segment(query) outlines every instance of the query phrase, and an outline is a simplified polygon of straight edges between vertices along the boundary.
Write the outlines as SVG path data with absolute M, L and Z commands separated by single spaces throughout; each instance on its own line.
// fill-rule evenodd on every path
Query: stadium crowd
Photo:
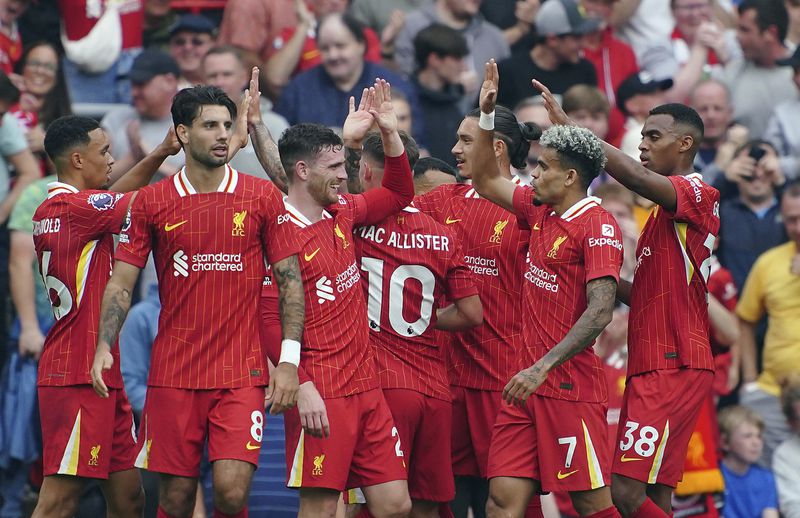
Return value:
M 0 518 L 32 516 L 358 516 L 651 516 L 800 517 L 800 0 L 0 0 Z M 57 239 L 62 226 L 82 244 L 75 250 Z M 231 453 L 243 429 L 246 452 Z M 246 426 L 231 420 L 235 410 L 247 416 Z

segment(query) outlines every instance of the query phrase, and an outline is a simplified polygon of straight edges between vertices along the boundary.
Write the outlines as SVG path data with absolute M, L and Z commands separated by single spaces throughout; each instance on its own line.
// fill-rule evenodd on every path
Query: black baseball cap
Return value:
M 172 74 L 177 78 L 181 75 L 179 65 L 170 55 L 155 49 L 146 49 L 134 59 L 131 69 L 127 76 L 132 83 L 141 84 L 147 83 L 153 78 L 159 75 Z
M 188 14 L 184 14 L 179 16 L 176 22 L 170 27 L 169 34 L 170 38 L 179 32 L 186 31 L 186 32 L 214 34 L 216 27 L 212 21 L 202 15 Z
M 794 68 L 800 68 L 800 45 L 790 57 L 778 60 L 776 60 L 777 65 L 782 66 L 790 66 Z
M 668 90 L 673 86 L 673 80 L 668 78 L 657 80 L 648 72 L 643 71 L 636 74 L 632 74 L 623 81 L 617 89 L 616 98 L 617 105 L 622 112 L 626 113 L 624 106 L 625 102 L 636 95 Z
M 558 36 L 570 34 L 581 35 L 596 31 L 600 26 L 601 20 L 597 18 L 587 17 L 581 6 L 574 0 L 548 0 L 541 5 L 535 19 L 536 32 L 542 36 L 553 35 Z

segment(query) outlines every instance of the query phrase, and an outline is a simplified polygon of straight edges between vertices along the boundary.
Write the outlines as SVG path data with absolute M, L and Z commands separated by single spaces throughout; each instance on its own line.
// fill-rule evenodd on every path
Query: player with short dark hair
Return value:
M 161 304 L 158 333 L 154 341 L 146 401 L 141 422 L 136 466 L 160 473 L 159 518 L 190 516 L 193 510 L 200 464 L 206 439 L 213 473 L 215 517 L 246 517 L 249 488 L 258 460 L 264 421 L 264 388 L 267 372 L 258 337 L 258 303 L 266 260 L 270 263 L 278 286 L 283 340 L 280 359 L 270 377 L 266 396 L 272 403 L 272 414 L 294 406 L 304 313 L 297 250 L 279 191 L 270 182 L 239 172 L 227 165 L 237 107 L 219 88 L 202 86 L 183 90 L 174 97 L 172 111 L 177 137 L 186 154 L 186 166 L 172 177 L 142 189 L 129 210 L 129 220 L 121 234 L 115 268 L 104 295 L 92 378 L 98 394 L 107 396 L 104 374 L 113 362 L 110 351 L 129 308 L 134 284 L 152 249 L 154 254 Z M 247 94 L 243 102 L 246 111 L 250 99 Z
M 361 268 L 356 260 L 353 227 L 375 223 L 405 208 L 414 196 L 410 167 L 397 126 L 388 82 L 377 79 L 373 88 L 365 89 L 358 110 L 350 97 L 350 113 L 344 124 L 346 134 L 353 124 L 365 132 L 376 123 L 382 136 L 385 172 L 381 187 L 360 195 L 338 194 L 346 179 L 343 142 L 332 130 L 317 124 L 299 124 L 286 130 L 277 145 L 288 182 L 288 194 L 285 198 L 288 215 L 287 225 L 293 229 L 301 248 L 301 267 L 307 311 L 300 376 L 301 384 L 297 410 L 286 413 L 287 486 L 300 489 L 299 517 L 334 517 L 341 491 L 361 487 L 371 514 L 379 518 L 407 515 L 411 507 L 406 480 L 407 476 L 402 447 L 389 407 L 381 391 L 367 326 L 367 304 L 360 286 Z M 262 333 L 268 353 L 275 340 L 270 340 L 275 303 L 268 284 L 262 294 Z M 268 156 L 261 138 L 254 143 L 260 158 Z
M 636 270 L 633 283 L 620 282 L 618 297 L 631 307 L 628 328 L 628 370 L 613 468 L 612 495 L 623 516 L 666 516 L 671 514 L 671 491 L 681 479 L 688 445 L 699 413 L 708 396 L 713 381 L 714 367 L 709 340 L 708 292 L 707 282 L 712 262 L 712 253 L 719 226 L 719 192 L 703 182 L 700 174 L 694 172 L 693 162 L 703 136 L 703 121 L 694 110 L 682 104 L 666 104 L 654 108 L 646 119 L 639 148 L 640 163 L 608 144 L 603 144 L 608 160 L 606 171 L 629 189 L 657 204 L 646 224 L 638 241 Z M 533 85 L 541 91 L 551 119 L 556 125 L 572 123 L 544 85 L 534 80 Z
M 524 326 L 523 369 L 509 380 L 502 394 L 508 405 L 502 407 L 495 424 L 489 460 L 490 495 L 487 516 L 523 516 L 531 498 L 543 491 L 568 491 L 578 515 L 596 518 L 620 516 L 612 502 L 609 484 L 611 462 L 607 448 L 607 383 L 602 361 L 591 349 L 595 339 L 611 321 L 623 255 L 621 233 L 613 216 L 600 206 L 600 200 L 587 194 L 588 187 L 606 164 L 601 142 L 588 129 L 555 125 L 544 132 L 539 140 L 542 149 L 530 186 L 520 186 L 500 176 L 493 150 L 495 101 L 500 81 L 496 63 L 488 62 L 480 97 L 481 119 L 474 149 L 473 185 L 482 196 L 516 214 L 518 225 L 531 230 L 528 263 L 523 276 Z
M 45 340 L 38 373 L 38 389 L 42 431 L 44 480 L 33 516 L 37 518 L 74 515 L 88 479 L 99 479 L 107 500 L 108 514 L 116 516 L 140 517 L 144 501 L 139 474 L 134 468 L 135 442 L 133 435 L 133 417 L 119 369 L 118 350 L 114 350 L 115 367 L 108 373 L 109 397 L 101 400 L 93 393 L 89 372 L 94 354 L 102 291 L 110 275 L 114 244 L 112 234 L 120 232 L 132 194 L 121 194 L 147 184 L 164 160 L 179 149 L 173 132 L 149 155 L 111 187 L 115 192 L 105 190 L 113 162 L 108 137 L 96 120 L 77 116 L 57 118 L 49 127 L 43 146 L 56 167 L 58 181 L 49 184 L 47 198 L 34 213 L 34 240 L 42 277 L 50 295 L 55 322 Z

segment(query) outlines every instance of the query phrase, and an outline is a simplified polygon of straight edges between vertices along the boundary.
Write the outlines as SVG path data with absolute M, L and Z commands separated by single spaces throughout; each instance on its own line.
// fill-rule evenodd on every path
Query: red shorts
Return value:
M 134 468 L 136 448 L 135 432 L 132 409 L 123 389 L 109 389 L 109 398 L 100 398 L 90 385 L 60 386 L 38 386 L 38 393 L 43 443 L 43 472 L 45 476 L 59 474 L 90 478 L 107 479 L 109 474 Z
M 287 462 L 287 486 L 295 488 L 306 487 L 328 488 L 339 491 L 359 487 L 367 487 L 396 480 L 407 480 L 407 473 L 399 433 L 394 424 L 391 413 L 380 389 L 375 389 L 347 397 L 324 399 L 330 426 L 330 436 L 326 438 L 316 438 L 305 434 L 301 425 L 298 410 L 295 408 L 285 413 L 286 456 Z
M 453 398 L 452 407 L 452 464 L 454 476 L 470 476 L 486 478 L 489 455 L 489 448 L 491 441 L 494 423 L 502 404 L 502 391 L 489 391 L 453 386 L 451 392 Z
M 164 387 L 148 387 L 139 436 L 139 451 L 136 458 L 136 466 L 151 471 L 186 477 L 198 477 L 205 442 L 207 437 L 210 462 L 223 459 L 241 460 L 257 466 L 262 437 L 264 420 L 264 387 L 246 387 L 234 389 L 211 389 L 199 390 Z
M 626 385 L 620 419 L 612 472 L 650 484 L 658 483 L 674 487 L 681 480 L 688 446 L 698 416 L 709 395 L 713 381 L 714 373 L 708 370 L 690 369 L 671 369 L 654 371 L 631 376 Z
M 451 402 L 426 396 L 416 391 L 403 389 L 382 389 L 399 432 L 408 466 L 408 485 L 410 498 L 438 502 L 449 502 L 456 496 L 452 470 L 450 451 L 450 428 L 452 423 Z
M 491 445 L 488 478 L 501 476 L 538 479 L 544 492 L 557 491 L 579 491 L 596 489 L 609 484 L 610 461 L 607 434 L 606 405 L 601 403 L 575 402 L 543 397 L 533 394 L 523 407 L 504 404 L 497 418 Z

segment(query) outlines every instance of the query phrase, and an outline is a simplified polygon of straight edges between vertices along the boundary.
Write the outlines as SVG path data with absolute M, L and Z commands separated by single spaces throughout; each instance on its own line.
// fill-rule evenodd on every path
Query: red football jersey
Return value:
M 588 197 L 579 201 L 560 216 L 546 206 L 533 206 L 534 189 L 522 185 L 514 191 L 514 208 L 521 226 L 531 229 L 528 265 L 524 274 L 523 307 L 524 320 L 523 333 L 527 351 L 527 366 L 532 365 L 563 339 L 587 308 L 586 284 L 592 280 L 610 276 L 617 282 L 623 258 L 623 249 L 621 232 L 613 216 L 601 207 L 599 198 Z M 551 371 L 536 393 L 542 396 L 573 401 L 607 402 L 607 383 L 603 362 L 592 350 L 593 341 L 582 351 Z
M 463 184 L 447 184 L 415 198 L 414 206 L 452 230 L 459 242 L 466 264 L 474 272 L 476 286 L 483 304 L 484 324 L 455 334 L 449 348 L 448 361 L 451 385 L 481 390 L 501 391 L 511 377 L 520 370 L 519 355 L 522 348 L 522 285 L 520 278 L 524 270 L 530 232 L 519 229 L 512 213 L 480 197 L 471 186 Z
M 629 326 L 629 376 L 654 370 L 685 367 L 714 370 L 709 343 L 709 326 L 707 302 L 707 282 L 711 265 L 711 255 L 719 226 L 719 191 L 703 183 L 699 173 L 685 176 L 668 176 L 676 191 L 677 205 L 675 213 L 671 213 L 658 206 L 652 212 L 640 236 L 637 249 L 637 264 L 631 292 Z
M 373 354 L 369 345 L 366 302 L 360 286 L 360 269 L 357 263 L 353 238 L 353 225 L 366 217 L 366 205 L 362 196 L 342 195 L 338 204 L 323 212 L 323 219 L 313 223 L 287 201 L 289 225 L 301 246 L 299 258 L 305 295 L 305 323 L 300 366 L 314 383 L 322 398 L 343 397 L 380 387 L 375 372 Z M 275 289 L 269 283 L 262 287 L 262 305 L 277 304 L 277 298 L 273 296 Z
M 408 389 L 446 401 L 451 399 L 445 363 L 440 351 L 435 330 L 436 314 L 444 295 L 450 302 L 477 294 L 471 271 L 467 267 L 453 232 L 412 206 L 376 224 L 358 228 L 355 232 L 356 253 L 363 271 L 362 283 L 368 302 L 369 333 L 375 356 L 381 388 Z
M 79 191 L 66 183 L 54 182 L 49 184 L 48 197 L 38 208 L 33 216 L 34 228 L 33 235 L 40 271 L 49 294 L 56 321 L 47 335 L 39 364 L 38 384 L 42 386 L 59 386 L 91 384 L 90 372 L 97 344 L 101 302 L 106 284 L 111 274 L 114 245 L 112 234 L 120 231 L 132 195 L 94 190 Z M 103 379 L 110 388 L 122 388 L 118 347 L 113 347 L 114 365 Z
M 192 389 L 238 388 L 265 384 L 266 370 L 259 343 L 258 303 L 265 272 L 265 255 L 271 264 L 297 252 L 280 193 L 273 183 L 228 168 L 216 193 L 197 193 L 189 181 L 184 169 L 174 176 L 142 189 L 131 207 L 130 220 L 120 237 L 117 259 L 144 268 L 149 252 L 153 250 L 162 306 L 157 333 L 153 347 L 148 385 Z
M 0 31 L 0 70 L 7 74 L 14 74 L 14 68 L 16 64 L 22 56 L 23 46 L 19 32 L 15 22 L 10 36 Z

